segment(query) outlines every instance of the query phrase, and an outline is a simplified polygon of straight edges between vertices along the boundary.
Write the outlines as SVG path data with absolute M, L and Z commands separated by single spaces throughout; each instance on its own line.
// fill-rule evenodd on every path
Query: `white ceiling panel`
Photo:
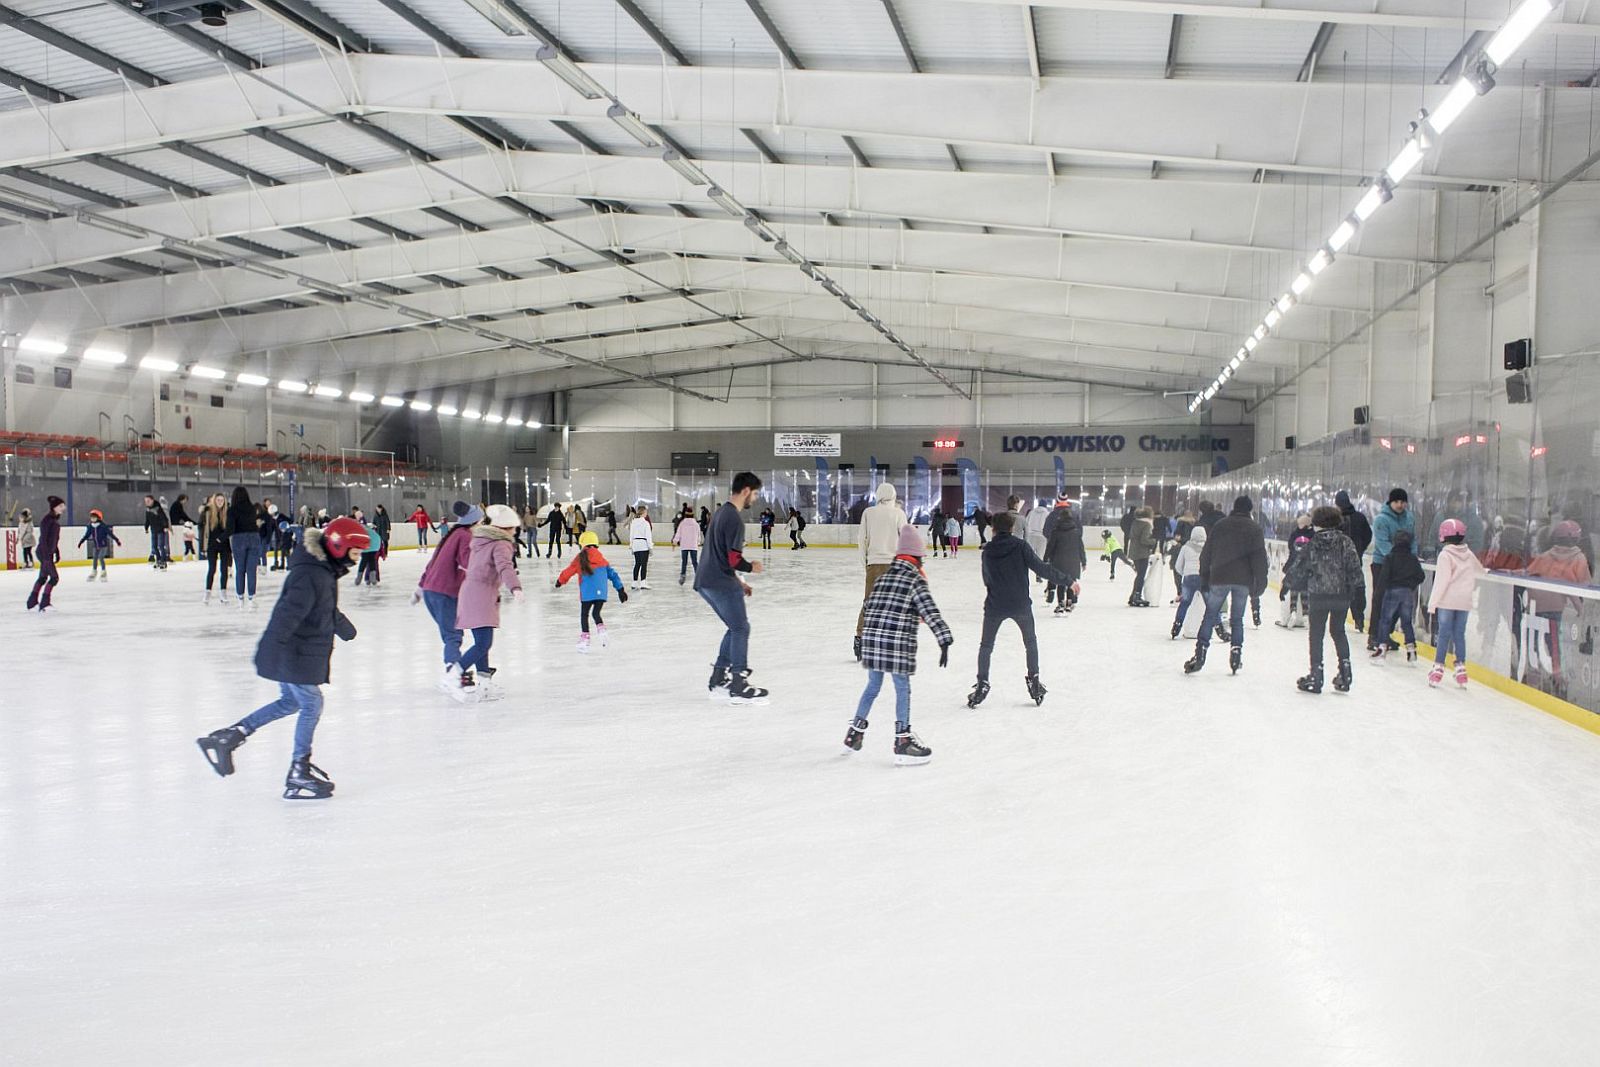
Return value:
M 1034 13 L 1041 67 L 1045 74 L 1086 74 L 1116 76 L 1157 76 L 1164 68 L 1171 31 L 1170 16 L 1038 8 Z
M 1015 74 L 1028 71 L 1028 60 L 1021 8 L 1011 5 L 982 5 L 941 0 L 920 0 L 915 3 L 902 3 L 896 8 L 914 53 L 923 69 L 934 72 Z
M 850 70 L 906 70 L 906 61 L 883 5 L 873 0 L 763 0 L 763 5 L 786 41 L 807 68 Z

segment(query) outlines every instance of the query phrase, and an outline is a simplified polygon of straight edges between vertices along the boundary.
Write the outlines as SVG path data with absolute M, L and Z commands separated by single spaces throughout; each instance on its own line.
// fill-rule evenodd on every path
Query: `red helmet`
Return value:
M 322 531 L 322 543 L 329 556 L 336 559 L 346 559 L 352 554 L 358 554 L 365 551 L 370 545 L 370 537 L 364 525 L 355 519 L 346 517 L 332 519 Z

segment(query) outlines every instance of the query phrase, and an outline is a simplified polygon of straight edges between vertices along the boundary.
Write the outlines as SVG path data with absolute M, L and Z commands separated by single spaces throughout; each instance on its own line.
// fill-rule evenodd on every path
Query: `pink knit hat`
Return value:
M 925 542 L 922 534 L 916 526 L 908 524 L 900 530 L 897 546 L 897 554 L 921 557 L 925 555 Z

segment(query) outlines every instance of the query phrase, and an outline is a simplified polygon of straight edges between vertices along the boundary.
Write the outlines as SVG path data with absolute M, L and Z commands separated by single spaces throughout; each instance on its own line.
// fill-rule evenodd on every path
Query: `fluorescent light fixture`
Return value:
M 1312 278 L 1309 274 L 1302 272 L 1294 280 L 1291 284 L 1291 293 L 1297 297 L 1303 294 L 1305 290 L 1309 288 L 1312 282 Z
M 1503 66 L 1505 62 L 1527 39 L 1554 7 L 1548 0 L 1524 0 L 1484 49 L 1485 55 L 1497 66 Z
M 343 391 L 335 387 L 319 385 L 313 389 L 313 395 L 320 397 L 332 399 L 340 399 L 343 395 Z
M 1284 293 L 1278 300 L 1274 306 L 1283 314 L 1287 314 L 1294 305 L 1295 301 L 1294 295 L 1290 293 Z
M 1335 253 L 1341 252 L 1353 237 L 1356 231 L 1356 224 L 1347 218 L 1341 222 L 1330 237 L 1328 243 L 1329 249 Z
M 86 361 L 108 365 L 120 365 L 126 362 L 127 358 L 126 354 L 117 350 L 101 348 L 88 348 L 83 352 L 83 357 Z M 220 372 L 216 376 L 222 376 Z
M 385 395 L 380 402 L 383 406 L 394 408 L 403 407 L 406 403 L 402 398 Z
M 1242 364 L 1243 360 L 1239 355 L 1235 355 L 1228 365 L 1231 370 L 1236 370 Z
M 1414 137 L 1408 140 L 1385 170 L 1385 175 L 1392 185 L 1397 185 L 1419 165 L 1424 156 L 1424 150 Z
M 526 427 L 530 429 L 537 430 L 542 428 L 542 423 L 538 420 L 528 420 L 526 423 Z
M 505 421 L 503 417 L 497 414 L 486 414 L 483 418 L 484 422 L 492 424 L 501 424 Z
M 742 220 L 748 213 L 742 204 L 720 187 L 713 184 L 707 190 L 708 197 L 731 215 Z
M 557 76 L 571 88 L 587 99 L 594 100 L 606 95 L 604 88 L 566 56 L 550 45 L 543 45 L 537 50 L 536 57 L 549 71 Z
M 290 379 L 281 379 L 277 384 L 279 388 L 289 392 L 302 394 L 308 392 L 309 388 L 308 384 L 301 381 Z
M 1253 332 L 1251 336 L 1258 342 L 1264 339 L 1267 331 L 1265 325 L 1258 325 Z
M 508 417 L 505 421 L 505 425 L 513 427 L 520 427 L 524 426 L 524 420 L 517 417 Z
M 684 159 L 680 153 L 672 149 L 668 149 L 662 153 L 662 160 L 689 183 L 696 185 L 707 185 L 711 182 L 708 177 L 696 167 Z
M 461 411 L 461 417 L 465 419 L 476 421 L 481 420 L 483 416 L 481 412 L 475 409 L 468 408 Z
M 438 405 L 435 410 L 438 415 L 445 416 L 456 416 L 458 413 L 458 409 L 450 405 Z
M 1312 276 L 1318 275 L 1330 265 L 1333 260 L 1332 256 L 1326 248 L 1318 250 L 1308 262 L 1307 269 Z
M 1250 350 L 1242 345 L 1235 354 L 1235 357 L 1242 362 L 1249 357 Z
M 1244 343 L 1244 347 L 1247 352 L 1253 352 L 1259 343 L 1253 336 L 1246 339 Z
M 1282 314 L 1274 307 L 1268 311 L 1263 324 L 1269 329 L 1275 327 L 1278 322 L 1281 321 Z
M 190 376 L 210 380 L 220 380 L 226 378 L 226 372 L 220 369 L 200 364 L 194 364 L 189 369 Z
M 46 355 L 61 355 L 67 351 L 68 346 L 60 342 L 30 337 L 22 339 L 18 344 L 19 350 L 34 352 Z
M 176 372 L 180 366 L 174 361 L 154 356 L 146 356 L 141 360 L 139 365 L 141 369 L 167 373 Z
M 1354 210 L 1354 214 L 1358 221 L 1365 223 L 1378 208 L 1392 198 L 1392 193 L 1388 193 L 1384 185 L 1375 182 L 1357 204 Z
M 659 147 L 659 140 L 656 135 L 640 118 L 636 113 L 630 111 L 619 103 L 613 103 L 607 110 L 607 117 L 645 147 Z
M 410 409 L 419 412 L 428 412 L 432 410 L 431 403 L 419 400 L 412 400 L 409 405 Z
M 240 372 L 236 375 L 235 379 L 239 384 L 257 387 L 265 386 L 269 384 L 269 379 L 264 376 L 252 373 L 244 372 Z
M 348 395 L 348 399 L 354 402 L 364 404 L 373 402 L 376 399 L 374 395 L 366 392 L 356 391 L 351 391 Z
M 504 34 L 511 36 L 525 35 L 524 28 L 510 16 L 502 5 L 491 0 L 465 0 L 469 5 Z
M 1437 109 L 1429 113 L 1427 121 L 1434 131 L 1441 134 L 1447 130 L 1477 96 L 1476 89 L 1469 80 L 1462 78 L 1456 82 Z

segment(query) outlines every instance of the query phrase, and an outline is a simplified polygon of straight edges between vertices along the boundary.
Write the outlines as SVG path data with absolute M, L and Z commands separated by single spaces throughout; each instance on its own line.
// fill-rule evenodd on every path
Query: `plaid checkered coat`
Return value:
M 897 558 L 874 585 L 866 600 L 861 662 L 865 668 L 899 674 L 913 674 L 916 668 L 918 620 L 927 622 L 941 648 L 953 642 L 952 634 L 933 600 L 926 580 L 915 566 Z

